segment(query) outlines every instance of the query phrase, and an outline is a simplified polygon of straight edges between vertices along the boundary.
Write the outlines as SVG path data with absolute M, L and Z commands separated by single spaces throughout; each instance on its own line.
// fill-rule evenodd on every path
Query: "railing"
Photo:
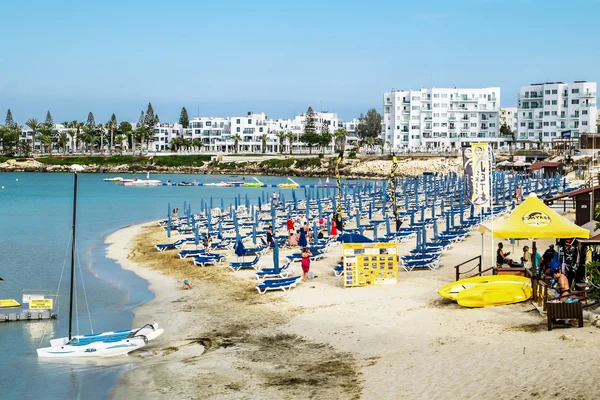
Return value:
M 477 269 L 478 272 L 475 274 L 468 277 L 479 276 L 485 273 L 494 269 L 491 267 L 485 270 L 482 270 L 482 259 L 481 254 L 468 260 L 462 263 L 455 266 L 455 273 L 456 281 L 460 280 L 462 275 L 469 273 Z M 467 271 L 461 272 L 460 267 L 465 265 L 478 259 L 477 265 Z

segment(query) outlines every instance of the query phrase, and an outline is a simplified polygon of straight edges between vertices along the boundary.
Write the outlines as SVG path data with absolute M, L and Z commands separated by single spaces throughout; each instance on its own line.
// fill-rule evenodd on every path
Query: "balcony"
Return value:
M 544 128 L 543 127 L 542 125 L 539 125 L 535 127 L 536 130 L 540 130 Z
M 456 119 L 456 117 L 452 116 L 451 115 L 448 119 L 451 121 L 457 120 Z
M 596 107 L 596 104 L 594 103 L 585 103 L 580 105 L 582 106 L 580 107 Z
M 408 99 L 403 99 L 402 103 L 409 104 L 410 102 L 410 100 Z
M 479 98 L 475 97 L 461 96 L 457 96 L 455 97 L 450 99 L 450 102 L 477 102 Z
M 579 118 L 579 114 L 570 114 L 570 118 Z
M 432 134 L 430 133 L 423 133 L 423 138 L 432 138 Z
M 432 119 L 432 117 L 428 116 L 429 117 L 425 117 L 424 120 L 425 121 L 431 121 Z
M 455 131 L 456 127 L 451 125 L 448 127 L 448 129 L 453 131 L 454 129 Z
M 581 97 L 587 98 L 592 97 L 596 97 L 596 92 L 583 92 L 585 93 L 581 93 L 580 96 Z
M 533 116 L 531 115 L 526 115 L 522 117 L 521 118 L 525 120 L 529 120 L 533 119 Z
M 429 97 L 425 97 L 421 98 L 421 101 L 424 102 L 430 102 L 431 100 L 431 98 Z
M 481 125 L 480 129 L 483 130 L 488 130 L 489 128 L 489 127 L 485 125 Z
M 528 96 L 526 95 L 520 95 L 520 98 L 523 99 L 534 99 L 543 98 L 543 93 L 541 92 L 531 92 Z

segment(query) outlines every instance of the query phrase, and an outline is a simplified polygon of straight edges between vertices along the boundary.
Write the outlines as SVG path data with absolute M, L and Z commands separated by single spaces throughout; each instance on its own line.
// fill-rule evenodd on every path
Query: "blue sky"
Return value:
M 42 120 L 49 108 L 56 121 L 85 120 L 89 111 L 94 112 L 97 121 L 106 121 L 114 111 L 119 120 L 135 121 L 150 100 L 163 122 L 176 122 L 182 105 L 193 115 L 214 116 L 244 115 L 247 111 L 264 112 L 272 118 L 288 118 L 311 107 L 338 112 L 342 118 L 350 118 L 373 107 L 381 111 L 382 93 L 391 89 L 416 89 L 432 85 L 438 87 L 472 87 L 501 86 L 503 107 L 513 105 L 520 85 L 545 81 L 600 80 L 600 42 L 595 28 L 600 5 L 597 0 L 546 1 L 520 0 L 340 1 L 197 1 L 107 0 L 98 2 L 33 0 L 4 2 L 0 30 L 0 124 L 8 107 L 20 124 L 32 116 Z

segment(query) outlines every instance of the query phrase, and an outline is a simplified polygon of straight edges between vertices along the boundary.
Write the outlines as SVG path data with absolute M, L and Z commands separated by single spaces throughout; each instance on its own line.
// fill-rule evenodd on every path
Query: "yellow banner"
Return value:
M 53 300 L 51 299 L 39 299 L 37 300 L 31 299 L 29 305 L 29 309 L 52 309 L 53 307 Z
M 472 188 L 471 203 L 476 206 L 485 207 L 491 207 L 490 196 L 490 186 L 491 166 L 489 148 L 488 143 L 471 143 L 472 153 Z
M 398 280 L 398 264 L 397 243 L 349 243 L 343 245 L 344 283 L 344 287 L 355 287 L 391 284 L 396 284 Z

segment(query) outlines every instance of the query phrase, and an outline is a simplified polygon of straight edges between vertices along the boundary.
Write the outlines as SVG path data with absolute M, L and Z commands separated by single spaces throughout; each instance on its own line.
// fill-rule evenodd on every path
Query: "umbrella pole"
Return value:
M 537 242 L 533 241 L 532 246 L 532 272 L 538 275 L 536 272 L 537 268 L 536 263 L 536 256 L 537 252 L 536 243 Z

